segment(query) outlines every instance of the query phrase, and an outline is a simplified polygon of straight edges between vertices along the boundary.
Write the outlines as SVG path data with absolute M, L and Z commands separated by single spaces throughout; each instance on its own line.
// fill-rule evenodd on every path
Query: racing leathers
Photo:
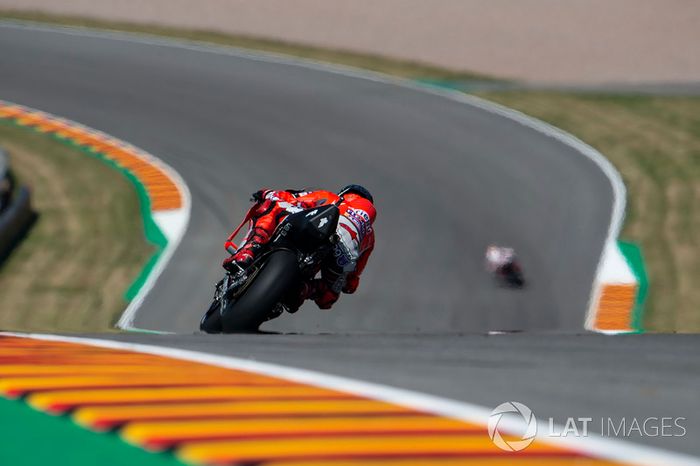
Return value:
M 339 205 L 340 216 L 336 233 L 339 239 L 334 248 L 333 257 L 328 257 L 321 266 L 321 277 L 302 284 L 297 299 L 290 303 L 290 311 L 295 312 L 305 299 L 313 299 L 320 309 L 330 309 L 338 299 L 341 292 L 354 293 L 358 287 L 360 276 L 365 267 L 374 246 L 374 237 L 373 224 L 377 212 L 371 201 L 353 193 L 347 193 Z M 224 261 L 224 268 L 230 269 L 235 263 L 244 267 L 251 263 L 260 247 L 269 241 L 277 225 L 288 215 L 305 209 L 322 206 L 338 201 L 338 195 L 330 191 L 260 190 L 253 195 L 253 199 L 256 203 L 249 213 L 252 223 L 243 243 L 236 253 Z M 227 249 L 233 244 L 226 242 Z

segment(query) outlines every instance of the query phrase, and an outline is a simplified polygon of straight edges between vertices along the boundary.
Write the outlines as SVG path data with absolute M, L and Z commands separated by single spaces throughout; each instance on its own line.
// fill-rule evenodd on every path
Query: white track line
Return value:
M 481 406 L 398 388 L 302 369 L 234 357 L 216 355 L 200 352 L 166 347 L 99 339 L 41 334 L 25 334 L 10 332 L 0 332 L 0 335 L 90 345 L 98 347 L 124 350 L 174 358 L 275 377 L 291 381 L 339 391 L 394 404 L 468 422 L 486 426 L 492 409 Z M 550 437 L 542 433 L 548 431 L 549 425 L 539 419 L 538 432 L 538 441 L 584 453 L 596 457 L 638 465 L 659 466 L 679 466 L 700 465 L 700 459 L 685 455 L 613 439 L 593 436 L 582 438 Z M 504 417 L 499 425 L 516 433 L 519 426 L 509 423 Z M 556 432 L 563 432 L 563 426 L 554 426 Z
M 157 46 L 172 47 L 201 52 L 232 56 L 256 61 L 303 67 L 360 79 L 395 85 L 439 96 L 471 106 L 504 117 L 554 139 L 574 149 L 597 165 L 609 180 L 613 193 L 613 207 L 605 241 L 602 248 L 591 289 L 587 312 L 583 323 L 592 322 L 598 295 L 602 284 L 600 278 L 605 264 L 607 248 L 615 244 L 625 215 L 626 191 L 620 174 L 614 167 L 600 152 L 569 133 L 523 113 L 495 103 L 455 90 L 441 88 L 366 70 L 275 53 L 249 50 L 203 42 L 166 38 L 144 34 L 108 30 L 102 31 L 87 28 L 60 26 L 48 26 L 44 24 L 15 20 L 0 20 L 0 25 L 7 27 L 63 33 L 68 35 L 106 39 Z
M 173 179 L 183 195 L 183 205 L 178 222 L 178 228 L 169 229 L 163 223 L 158 221 L 158 216 L 163 214 L 157 212 L 152 214 L 154 220 L 159 226 L 168 239 L 167 244 L 163 251 L 161 252 L 157 262 L 137 294 L 131 301 L 117 322 L 116 327 L 130 331 L 140 331 L 144 332 L 165 334 L 170 332 L 137 328 L 133 324 L 136 315 L 146 297 L 154 286 L 175 252 L 187 230 L 191 213 L 191 196 L 187 186 L 177 172 L 168 166 L 168 173 Z

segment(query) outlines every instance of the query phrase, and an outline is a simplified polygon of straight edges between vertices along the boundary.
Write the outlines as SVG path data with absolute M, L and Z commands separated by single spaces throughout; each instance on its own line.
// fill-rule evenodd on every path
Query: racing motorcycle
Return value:
M 499 284 L 514 288 L 520 288 L 524 287 L 525 283 L 523 272 L 518 259 L 514 252 L 513 248 L 493 245 L 487 247 L 485 258 L 485 269 L 492 274 Z
M 342 197 L 334 203 L 290 213 L 276 228 L 269 242 L 260 249 L 251 265 L 225 274 L 224 278 L 216 284 L 213 301 L 200 322 L 200 330 L 209 333 L 255 332 L 263 322 L 273 319 L 290 310 L 287 303 L 297 298 L 300 285 L 306 280 L 312 279 L 319 270 L 324 259 L 333 252 L 338 239 L 336 231 L 340 214 L 338 206 L 342 201 Z M 232 242 L 240 229 L 250 220 L 252 208 L 244 220 L 228 239 Z M 236 254 L 235 246 L 227 250 L 231 254 Z

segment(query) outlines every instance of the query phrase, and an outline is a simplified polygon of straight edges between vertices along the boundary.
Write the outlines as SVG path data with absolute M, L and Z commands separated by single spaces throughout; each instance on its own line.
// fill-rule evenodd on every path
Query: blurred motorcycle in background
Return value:
M 522 288 L 525 284 L 525 282 L 521 266 L 513 248 L 499 246 L 493 245 L 489 245 L 486 250 L 485 259 L 486 270 L 493 275 L 500 284 L 513 288 Z

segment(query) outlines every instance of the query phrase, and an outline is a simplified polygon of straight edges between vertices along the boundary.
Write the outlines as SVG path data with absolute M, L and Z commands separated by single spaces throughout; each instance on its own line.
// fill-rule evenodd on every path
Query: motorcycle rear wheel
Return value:
M 221 328 L 224 333 L 244 333 L 255 332 L 258 328 L 268 317 L 278 302 L 282 301 L 289 290 L 298 285 L 300 278 L 300 273 L 297 262 L 297 256 L 294 252 L 287 250 L 278 250 L 271 253 L 253 281 L 238 299 L 228 305 L 221 313 Z

